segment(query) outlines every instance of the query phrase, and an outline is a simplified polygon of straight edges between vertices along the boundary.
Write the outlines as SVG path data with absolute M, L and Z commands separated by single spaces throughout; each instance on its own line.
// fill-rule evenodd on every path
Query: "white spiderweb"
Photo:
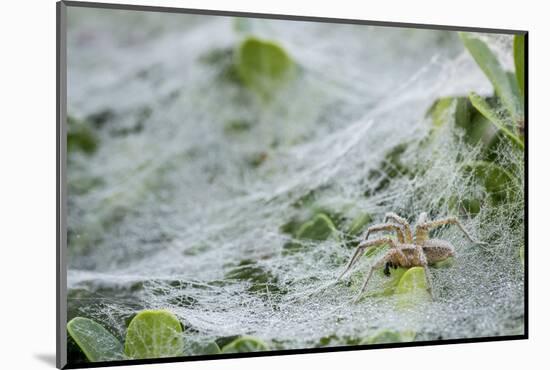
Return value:
M 255 35 L 279 41 L 301 67 L 299 78 L 269 104 L 262 104 L 253 94 L 220 78 L 220 64 L 209 64 L 200 59 L 211 51 L 229 49 L 240 39 L 229 18 L 69 8 L 68 88 L 69 114 L 81 117 L 108 117 L 95 123 L 100 144 L 94 156 L 73 154 L 68 167 L 69 193 L 69 314 L 94 318 L 123 338 L 129 317 L 142 308 L 167 308 L 184 322 L 186 342 L 203 342 L 243 334 L 258 336 L 274 348 L 299 348 L 319 346 L 321 337 L 335 338 L 329 345 L 347 344 L 346 338 L 364 338 L 379 329 L 415 330 L 418 340 L 511 335 L 523 331 L 523 268 L 516 254 L 523 241 L 523 184 L 517 184 L 515 202 L 483 207 L 478 215 L 463 222 L 476 237 L 490 241 L 490 246 L 474 246 L 453 228 L 438 231 L 438 237 L 451 241 L 458 251 L 453 267 L 432 271 L 437 300 L 409 310 L 395 310 L 391 297 L 367 299 L 357 304 L 350 303 L 357 291 L 344 284 L 332 284 L 352 252 L 342 244 L 345 235 L 320 242 L 294 241 L 305 245 L 298 253 L 285 253 L 284 247 L 293 238 L 280 227 L 311 212 L 304 203 L 339 214 L 340 234 L 355 216 L 368 212 L 377 223 L 388 210 L 398 212 L 412 220 L 423 210 L 435 218 L 452 213 L 451 201 L 484 194 L 460 168 L 476 157 L 479 149 L 468 146 L 448 127 L 427 144 L 424 140 L 431 126 L 425 112 L 438 97 L 491 92 L 491 86 L 463 48 L 456 34 L 451 32 L 266 20 L 252 22 Z M 392 168 L 386 157 L 397 145 L 406 145 L 400 158 L 403 168 Z M 245 132 L 227 132 L 226 123 L 241 120 L 251 124 Z M 519 160 L 504 146 L 498 153 L 501 163 Z M 509 45 L 509 37 L 488 38 L 497 49 Z M 234 273 L 243 267 L 257 279 L 242 279 Z M 370 262 L 365 257 L 357 270 L 366 271 Z M 261 158 L 261 165 L 250 165 L 254 158 Z M 96 184 L 82 191 L 81 184 Z M 388 181 L 389 170 L 398 174 Z

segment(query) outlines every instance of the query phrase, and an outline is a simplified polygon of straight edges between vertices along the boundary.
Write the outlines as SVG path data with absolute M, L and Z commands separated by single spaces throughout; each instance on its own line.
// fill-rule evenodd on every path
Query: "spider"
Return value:
M 356 299 L 358 300 L 365 290 L 374 270 L 383 266 L 385 275 L 390 275 L 389 268 L 422 266 L 425 270 L 425 274 L 428 291 L 433 300 L 432 285 L 428 265 L 441 261 L 455 255 L 455 250 L 452 244 L 444 240 L 428 238 L 430 229 L 450 224 L 456 225 L 472 243 L 481 244 L 487 244 L 473 239 L 456 217 L 448 217 L 429 222 L 427 212 L 422 212 L 417 219 L 414 238 L 408 221 L 395 213 L 391 212 L 385 215 L 384 223 L 371 226 L 367 229 L 364 239 L 359 245 L 344 270 L 338 278 L 339 281 L 355 264 L 367 248 L 379 246 L 386 244 L 390 246 L 388 252 L 377 260 L 371 267 L 363 284 L 360 292 Z M 392 231 L 396 233 L 397 243 L 393 238 L 384 237 L 368 241 L 369 234 L 380 231 Z

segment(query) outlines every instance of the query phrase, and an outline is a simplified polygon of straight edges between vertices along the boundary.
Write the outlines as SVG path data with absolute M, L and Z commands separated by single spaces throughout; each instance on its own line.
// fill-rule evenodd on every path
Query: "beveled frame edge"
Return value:
M 60 369 L 71 369 L 182 362 L 225 359 L 336 352 L 372 349 L 396 348 L 471 343 L 493 342 L 528 339 L 529 326 L 528 283 L 528 257 L 529 253 L 528 238 L 528 133 L 529 129 L 528 112 L 528 85 L 529 77 L 528 58 L 529 32 L 525 30 L 468 27 L 350 19 L 228 11 L 137 5 L 60 0 L 56 3 L 57 21 L 57 56 L 56 71 L 57 77 L 56 92 L 57 118 L 56 159 L 57 185 L 56 190 L 57 210 L 57 252 L 56 271 L 57 297 L 56 366 Z M 69 7 L 76 7 L 188 14 L 241 17 L 363 25 L 406 28 L 520 35 L 525 35 L 525 50 L 524 59 L 525 77 L 524 104 L 525 108 L 524 147 L 524 305 L 524 333 L 516 335 L 489 337 L 450 339 L 427 341 L 317 348 L 309 348 L 242 353 L 176 357 L 139 360 L 127 360 L 107 362 L 95 362 L 76 364 L 67 364 L 67 334 L 66 330 L 67 310 L 67 266 L 66 262 L 67 246 L 67 237 L 66 218 L 67 214 L 66 195 L 66 130 L 67 100 L 67 46 L 66 42 L 67 22 L 67 8 Z
M 181 8 L 177 7 L 152 6 L 142 5 L 107 3 L 65 0 L 61 0 L 66 6 L 121 10 L 146 11 L 153 12 L 176 13 L 202 15 L 229 16 L 236 17 L 246 17 L 283 20 L 349 24 L 379 26 L 397 28 L 408 28 L 438 30 L 461 31 L 487 33 L 508 34 L 524 34 L 528 32 L 527 30 L 504 29 L 475 27 L 466 27 L 450 25 L 438 25 L 418 23 L 398 22 L 366 20 L 347 18 L 335 18 L 312 16 L 290 15 L 285 14 L 259 13 L 239 11 L 228 11 L 212 9 Z
M 56 319 L 56 368 L 63 368 L 67 363 L 67 334 L 66 330 L 67 312 L 67 270 L 66 266 L 67 238 L 66 218 L 67 214 L 66 198 L 66 131 L 67 97 L 67 54 L 66 39 L 67 23 L 66 4 L 57 1 L 56 6 L 56 121 L 56 172 L 57 176 L 56 187 L 56 240 L 57 244 L 56 255 L 56 300 L 57 304 Z

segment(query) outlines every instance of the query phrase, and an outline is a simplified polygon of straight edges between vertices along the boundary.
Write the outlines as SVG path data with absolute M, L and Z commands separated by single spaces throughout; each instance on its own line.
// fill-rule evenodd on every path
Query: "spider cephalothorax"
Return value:
M 408 221 L 394 213 L 386 213 L 384 223 L 371 226 L 367 230 L 364 239 L 358 246 L 339 279 L 351 269 L 363 254 L 367 248 L 385 245 L 389 245 L 390 249 L 371 266 L 358 297 L 358 299 L 365 290 L 374 270 L 383 267 L 386 275 L 390 274 L 390 268 L 419 266 L 424 267 L 428 291 L 433 298 L 431 276 L 427 266 L 446 259 L 455 255 L 455 250 L 452 244 L 444 240 L 428 238 L 430 229 L 450 224 L 457 225 L 471 242 L 479 244 L 485 244 L 473 239 L 456 217 L 448 217 L 433 221 L 429 221 L 425 212 L 420 214 L 416 223 L 414 237 Z M 392 231 L 396 233 L 397 241 L 389 237 L 385 237 L 372 240 L 368 240 L 369 234 L 381 231 Z

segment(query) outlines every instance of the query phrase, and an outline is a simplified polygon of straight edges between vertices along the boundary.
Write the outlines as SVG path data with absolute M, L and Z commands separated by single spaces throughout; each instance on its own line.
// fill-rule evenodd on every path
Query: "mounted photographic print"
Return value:
M 365 21 L 77 2 L 58 2 L 58 368 L 71 368 L 394 347 L 527 338 L 526 150 L 527 140 L 527 31 L 518 31 L 404 24 Z

